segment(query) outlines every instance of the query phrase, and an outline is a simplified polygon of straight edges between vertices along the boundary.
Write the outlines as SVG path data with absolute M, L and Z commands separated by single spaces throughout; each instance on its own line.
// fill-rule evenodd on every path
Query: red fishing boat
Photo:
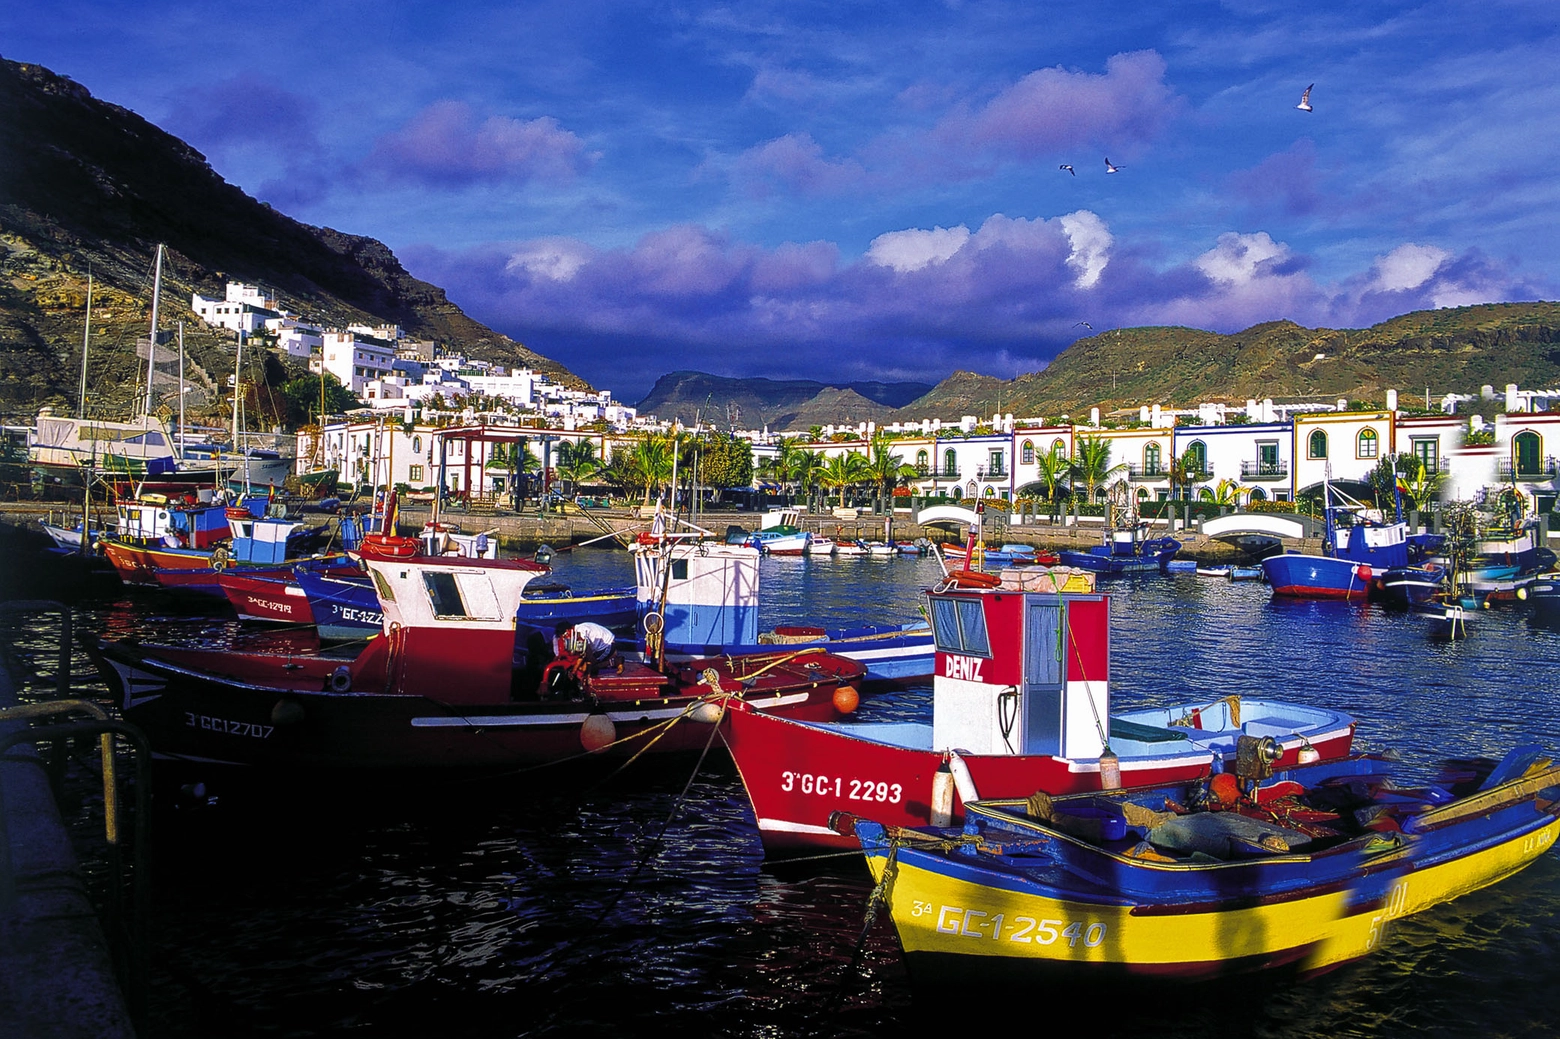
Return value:
M 355 653 L 337 655 L 316 649 L 288 652 L 125 640 L 99 643 L 94 656 L 121 700 L 124 718 L 144 729 L 158 757 L 253 766 L 342 768 L 503 767 L 560 760 L 593 752 L 619 756 L 706 748 L 724 702 L 816 720 L 834 719 L 854 708 L 863 665 L 809 648 L 755 656 L 690 661 L 666 667 L 615 653 L 610 632 L 579 624 L 558 638 L 537 682 L 512 667 L 516 612 L 524 585 L 548 569 L 532 562 L 439 557 L 363 558 L 384 612 L 384 630 Z
M 1233 696 L 1167 708 L 1112 712 L 1110 700 L 1110 599 L 1094 591 L 1092 573 L 1060 568 L 987 574 L 958 570 L 926 596 L 936 647 L 931 723 L 857 720 L 821 723 L 759 715 L 736 703 L 723 733 L 751 801 L 764 847 L 770 853 L 852 847 L 852 840 L 829 829 L 830 814 L 839 810 L 895 826 L 949 825 L 968 801 L 1193 781 L 1232 764 L 1240 735 L 1256 736 L 1275 767 L 1347 755 L 1352 743 L 1354 719 L 1337 711 Z

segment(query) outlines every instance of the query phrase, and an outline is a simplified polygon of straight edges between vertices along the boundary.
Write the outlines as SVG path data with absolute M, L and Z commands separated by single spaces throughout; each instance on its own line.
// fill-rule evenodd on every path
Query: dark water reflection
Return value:
M 1376 957 L 1304 983 L 1255 979 L 1141 1005 L 1129 992 L 1019 991 L 1001 1006 L 971 1003 L 957 990 L 913 994 L 884 920 L 858 943 L 869 882 L 856 860 L 766 868 L 734 768 L 716 754 L 694 774 L 691 759 L 615 774 L 543 770 L 485 781 L 411 780 L 396 787 L 275 781 L 217 786 L 218 803 L 201 809 L 165 796 L 156 818 L 154 1034 L 166 1036 L 594 1035 L 853 1036 L 1046 1029 L 1076 1022 L 1096 1034 L 1309 1036 L 1554 1035 L 1548 985 L 1560 947 L 1560 864 L 1552 854 L 1503 885 L 1396 924 L 1392 938 Z M 1187 577 L 1134 579 L 1111 585 L 1114 595 L 1113 694 L 1118 707 L 1243 693 L 1332 704 L 1360 716 L 1362 744 L 1397 749 L 1413 767 L 1471 754 L 1497 755 L 1518 741 L 1560 746 L 1556 704 L 1560 628 L 1515 607 L 1481 614 L 1472 638 L 1454 643 L 1429 639 L 1410 617 L 1366 606 L 1272 601 L 1265 586 Z M 937 575 L 931 560 L 766 560 L 763 573 L 765 622 L 841 623 L 915 616 L 916 593 Z M 222 640 L 239 635 L 218 613 L 192 619 L 163 600 L 94 604 L 85 623 L 117 632 Z M 558 575 L 582 587 L 621 583 L 629 570 L 623 555 L 604 551 L 558 556 Z M 868 699 L 862 712 L 887 717 L 925 716 L 925 689 Z M 48 638 L 22 633 L 23 649 L 47 660 Z

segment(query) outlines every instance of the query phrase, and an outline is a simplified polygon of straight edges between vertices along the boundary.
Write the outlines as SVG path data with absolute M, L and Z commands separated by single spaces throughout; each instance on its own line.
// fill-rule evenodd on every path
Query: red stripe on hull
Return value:
M 1320 587 L 1300 585 L 1290 585 L 1288 586 L 1274 586 L 1272 594 L 1298 598 L 1348 600 L 1365 600 L 1369 590 L 1363 586 L 1347 591 L 1330 587 Z

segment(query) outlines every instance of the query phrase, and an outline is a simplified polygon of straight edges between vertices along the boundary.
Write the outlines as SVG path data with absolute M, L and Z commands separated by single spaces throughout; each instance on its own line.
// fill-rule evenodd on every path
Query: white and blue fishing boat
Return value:
M 1235 768 L 1204 781 L 1138 790 L 968 803 L 962 828 L 901 828 L 838 813 L 833 825 L 857 837 L 877 882 L 872 906 L 887 905 L 914 982 L 945 987 L 956 982 L 1003 986 L 1041 981 L 1197 980 L 1276 967 L 1306 976 L 1361 957 L 1389 943 L 1397 920 L 1498 882 L 1550 852 L 1560 832 L 1560 770 L 1536 747 L 1517 748 L 1499 762 L 1455 763 L 1428 785 L 1398 786 L 1391 761 L 1363 756 L 1272 772 L 1266 741 L 1242 736 Z
M 1419 566 L 1438 539 L 1427 535 L 1409 535 L 1406 521 L 1386 523 L 1364 505 L 1332 487 L 1330 481 L 1324 484 L 1325 531 L 1321 556 L 1294 550 L 1263 559 L 1262 571 L 1275 596 L 1317 599 L 1364 600 L 1383 592 L 1385 573 L 1395 569 L 1402 575 L 1406 568 Z
M 722 544 L 695 533 L 670 534 L 632 546 L 640 612 L 661 635 L 667 660 L 773 652 L 777 646 L 816 647 L 866 664 L 868 684 L 901 684 L 932 675 L 934 652 L 931 628 L 924 620 L 868 624 L 847 628 L 829 628 L 800 622 L 759 631 L 759 550 L 749 545 Z

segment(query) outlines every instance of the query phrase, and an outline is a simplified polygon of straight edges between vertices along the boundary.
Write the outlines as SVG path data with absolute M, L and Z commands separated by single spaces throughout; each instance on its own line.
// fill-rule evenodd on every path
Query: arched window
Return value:
M 1524 430 L 1513 437 L 1513 461 L 1516 475 L 1538 475 L 1542 473 L 1541 456 L 1541 439 L 1538 434 L 1530 430 Z
M 1143 464 L 1143 475 L 1157 475 L 1161 470 L 1161 449 L 1159 443 L 1151 442 L 1144 447 Z
M 1033 464 L 1034 460 L 1034 447 L 1032 441 L 1027 440 L 1023 442 L 1021 449 L 1021 464 Z
M 994 486 L 987 485 L 984 491 L 984 496 L 990 498 L 995 498 L 995 490 Z
M 420 453 L 422 449 L 422 442 L 420 436 L 414 436 L 412 442 L 412 451 L 415 453 Z
M 928 471 L 928 452 L 924 450 L 917 451 L 915 465 L 918 471 L 921 475 L 925 475 Z
M 1379 451 L 1379 439 L 1375 430 L 1367 428 L 1360 431 L 1357 440 L 1357 457 L 1362 459 L 1377 458 Z
M 1263 501 L 1267 499 L 1265 491 L 1259 487 L 1251 489 L 1250 496 L 1250 501 Z
M 1312 432 L 1308 439 L 1308 458 L 1315 459 L 1324 459 L 1328 457 L 1328 443 L 1325 431 L 1318 429 Z
M 949 488 L 949 495 L 952 499 L 957 500 L 961 499 L 963 495 L 962 489 L 956 484 Z
M 968 497 L 977 497 L 977 484 L 973 480 L 968 483 L 967 490 Z
M 1183 458 L 1193 473 L 1199 475 L 1207 473 L 1206 443 L 1199 440 L 1194 440 L 1188 446 Z
M 1065 457 L 1067 453 L 1065 442 L 1060 438 L 1053 440 L 1052 449 L 1053 452 L 1060 456 Z
M 944 455 L 944 474 L 950 476 L 957 476 L 958 472 L 956 451 L 952 449 L 947 449 Z

